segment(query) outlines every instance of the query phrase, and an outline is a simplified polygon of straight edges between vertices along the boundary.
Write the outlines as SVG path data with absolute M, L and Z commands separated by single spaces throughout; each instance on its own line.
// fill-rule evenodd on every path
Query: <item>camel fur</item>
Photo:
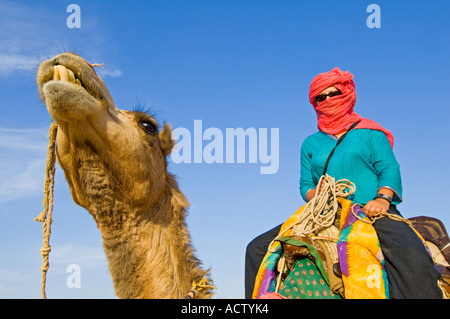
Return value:
M 167 157 L 174 145 L 169 124 L 164 124 L 160 130 L 156 121 L 151 115 L 141 111 L 130 111 L 118 109 L 102 79 L 96 73 L 92 65 L 74 53 L 64 53 L 42 63 L 38 69 L 37 80 L 39 91 L 50 115 L 57 122 L 56 153 L 57 161 L 63 170 L 75 203 L 87 209 L 94 219 L 101 233 L 104 248 L 116 295 L 121 298 L 184 298 L 195 283 L 204 278 L 210 283 L 208 271 L 202 269 L 193 249 L 185 220 L 188 201 L 180 190 L 174 177 L 167 170 Z M 197 292 L 196 298 L 210 298 L 213 294 L 208 287 Z

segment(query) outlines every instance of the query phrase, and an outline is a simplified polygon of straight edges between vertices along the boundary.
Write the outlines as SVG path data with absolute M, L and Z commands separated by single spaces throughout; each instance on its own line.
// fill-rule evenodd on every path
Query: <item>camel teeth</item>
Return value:
M 58 66 L 54 66 L 54 69 L 57 74 L 58 72 L 59 79 L 57 80 L 64 81 L 68 82 L 69 80 L 68 71 L 65 67 L 61 65 L 56 65 Z
M 53 75 L 52 80 L 57 81 L 63 81 L 71 83 L 79 86 L 82 87 L 81 81 L 75 76 L 74 72 L 61 65 L 55 65 L 53 69 Z
M 60 79 L 59 71 L 57 67 L 55 66 L 53 69 L 53 78 L 51 78 L 55 81 L 59 81 Z
M 75 85 L 75 77 L 74 73 L 70 70 L 67 69 L 68 79 L 68 80 L 70 83 L 74 83 Z

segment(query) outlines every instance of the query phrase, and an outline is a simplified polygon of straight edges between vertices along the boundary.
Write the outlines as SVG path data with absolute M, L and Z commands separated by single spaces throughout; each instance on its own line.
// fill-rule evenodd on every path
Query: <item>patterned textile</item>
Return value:
M 344 282 L 345 294 L 346 299 L 382 299 L 389 298 L 388 282 L 386 273 L 384 267 L 384 259 L 376 232 L 368 217 L 366 216 L 361 207 L 356 205 L 352 207 L 351 201 L 343 199 L 338 199 L 342 207 L 341 215 L 339 240 L 337 245 L 343 282 Z
M 279 294 L 289 299 L 342 299 L 339 295 L 334 294 L 325 280 L 323 275 L 314 262 L 307 258 L 302 258 L 297 260 L 292 269 L 286 278 L 280 290 Z
M 383 265 L 384 260 L 381 251 L 378 239 L 372 225 L 367 223 L 368 219 L 358 205 L 353 208 L 358 218 L 352 212 L 352 202 L 346 199 L 338 198 L 341 205 L 340 235 L 337 246 L 344 285 L 346 299 L 357 298 L 389 298 L 387 277 Z M 271 245 L 262 262 L 256 277 L 255 286 L 252 297 L 256 300 L 276 291 L 276 267 L 279 259 L 283 254 L 283 247 L 281 241 L 274 241 Z M 303 211 L 305 206 L 301 206 L 282 226 L 280 232 L 284 236 L 290 236 L 292 230 L 284 231 L 295 222 Z M 282 286 L 289 290 L 290 281 L 285 279 Z M 321 276 L 325 283 L 329 284 L 326 274 Z M 320 269 L 319 263 L 314 263 L 314 269 Z M 279 294 L 285 297 L 286 291 L 280 290 Z M 287 278 L 293 278 L 294 274 L 289 273 Z M 316 291 L 310 290 L 315 297 Z M 330 294 L 326 297 L 337 297 Z M 319 298 L 325 297 L 319 293 Z M 297 286 L 296 289 L 305 289 Z M 317 281 L 320 283 L 320 279 L 313 279 Z M 296 262 L 295 267 L 300 267 Z
M 282 247 L 280 242 L 274 241 L 270 246 L 264 258 L 258 271 L 252 296 L 253 299 L 258 299 L 271 292 L 275 292 L 276 282 L 276 265 L 278 260 L 282 254 Z M 291 225 L 298 219 L 298 217 L 303 211 L 305 206 L 302 206 L 281 226 L 280 233 L 282 233 Z M 288 230 L 284 235 L 288 236 L 291 233 Z

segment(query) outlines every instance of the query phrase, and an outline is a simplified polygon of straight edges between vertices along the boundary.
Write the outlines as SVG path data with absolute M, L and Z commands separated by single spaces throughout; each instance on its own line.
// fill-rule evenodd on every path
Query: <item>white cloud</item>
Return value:
M 23 272 L 16 270 L 0 269 L 0 282 L 29 282 L 32 277 L 29 275 L 23 273 Z
M 84 46 L 85 43 L 98 43 L 100 39 L 104 38 L 102 34 L 84 32 L 83 28 L 76 34 L 70 34 L 63 18 L 68 14 L 63 6 L 57 9 L 51 6 L 43 4 L 31 5 L 20 3 L 0 0 L 0 77 L 6 77 L 16 72 L 28 72 L 34 75 L 40 62 L 59 53 L 67 51 L 71 51 L 71 47 L 79 45 Z M 101 70 L 104 77 L 118 77 L 122 75 L 122 71 L 117 68 Z M 105 53 L 98 49 L 102 47 L 98 45 L 91 48 L 90 55 L 102 58 Z M 83 23 L 88 25 L 97 24 L 97 18 L 93 17 L 83 17 Z
M 27 130 L 0 128 L 0 154 L 3 154 L 0 158 L 0 204 L 8 201 L 33 195 L 41 192 L 44 182 L 47 146 L 47 129 L 37 130 Z
M 46 139 L 48 132 L 48 128 L 38 129 L 20 129 L 4 128 L 0 127 L 0 149 L 5 149 L 5 151 L 17 149 L 22 149 L 30 151 L 36 151 L 40 152 L 47 147 L 48 143 Z
M 122 76 L 123 73 L 119 68 L 109 69 L 105 66 L 105 68 L 103 69 L 97 69 L 96 73 L 97 72 L 101 77 L 118 77 Z
M 56 33 L 43 21 L 42 17 L 46 16 L 52 21 L 52 15 L 48 12 L 44 12 L 38 8 L 32 8 L 26 5 L 15 2 L 0 1 L 0 76 L 7 76 L 16 71 L 29 71 L 36 70 L 39 64 L 42 60 L 40 52 L 50 44 Z
M 0 54 L 0 74 L 4 75 L 8 75 L 16 70 L 25 71 L 32 71 L 37 70 L 38 66 L 41 61 L 42 60 L 36 57 L 22 55 L 4 54 Z
M 45 165 L 42 161 L 36 160 L 32 161 L 27 161 L 19 162 L 20 165 L 8 163 L 0 163 L 0 169 L 3 171 L 0 175 L 1 182 L 0 183 L 0 203 L 15 199 L 21 198 L 36 194 L 38 191 L 42 190 L 43 186 Z
M 72 243 L 63 245 L 56 246 L 52 246 L 52 250 L 50 256 L 52 263 L 61 265 L 66 266 L 70 264 L 77 264 L 81 266 L 85 269 L 100 267 L 107 269 L 107 260 L 103 249 L 101 245 L 97 246 L 88 246 L 83 244 L 77 243 Z

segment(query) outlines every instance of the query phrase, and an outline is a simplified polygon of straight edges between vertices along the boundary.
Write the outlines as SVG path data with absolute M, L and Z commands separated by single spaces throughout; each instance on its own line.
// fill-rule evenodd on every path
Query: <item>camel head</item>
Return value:
M 74 53 L 63 53 L 43 62 L 38 69 L 37 80 L 40 94 L 50 114 L 58 125 L 57 143 L 57 159 L 65 173 L 74 201 L 85 208 L 92 214 L 96 211 L 92 206 L 99 204 L 96 197 L 102 188 L 107 188 L 115 195 L 113 200 L 132 204 L 137 209 L 148 207 L 157 201 L 164 189 L 167 178 L 167 166 L 166 157 L 171 151 L 174 145 L 171 136 L 171 126 L 165 123 L 159 132 L 157 121 L 146 112 L 121 110 L 117 108 L 104 82 L 96 73 L 93 65 Z M 97 216 L 92 216 L 97 220 Z
M 195 256 L 185 221 L 185 210 L 189 203 L 179 189 L 174 177 L 168 173 L 166 157 L 174 146 L 170 126 L 165 123 L 160 131 L 156 120 L 146 112 L 121 110 L 117 108 L 105 84 L 94 70 L 94 66 L 74 53 L 64 53 L 42 63 L 38 69 L 37 80 L 41 96 L 50 114 L 57 124 L 56 147 L 56 157 L 63 170 L 75 203 L 87 209 L 95 220 L 102 235 L 104 247 L 117 296 L 121 298 L 183 298 L 194 285 L 198 298 L 210 298 L 210 286 L 196 283 L 209 282 L 208 273 L 200 268 L 200 262 Z

